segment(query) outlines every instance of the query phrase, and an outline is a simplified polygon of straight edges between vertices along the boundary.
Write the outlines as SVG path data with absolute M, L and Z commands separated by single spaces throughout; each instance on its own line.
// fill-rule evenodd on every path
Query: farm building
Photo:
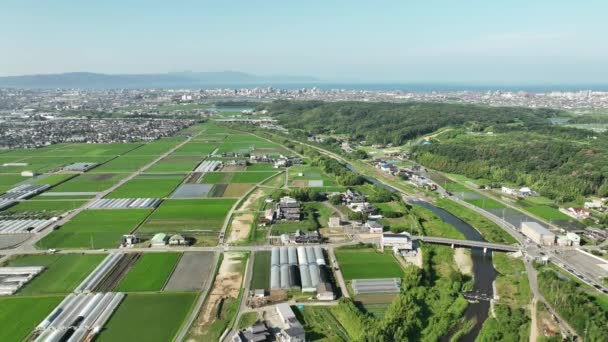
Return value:
M 161 199 L 155 198 L 120 198 L 116 199 L 100 199 L 92 203 L 87 209 L 152 209 L 157 207 L 161 203 Z
M 270 266 L 271 270 L 270 279 L 270 286 L 272 290 L 283 289 L 292 289 L 297 288 L 304 292 L 319 292 L 319 284 L 326 283 L 321 286 L 321 297 L 326 298 L 330 297 L 334 298 L 332 287 L 322 248 L 318 246 L 312 247 L 301 247 L 274 247 L 271 251 L 271 257 Z
M 211 172 L 216 170 L 222 166 L 222 162 L 220 161 L 215 161 L 208 160 L 201 162 L 194 171 L 195 172 Z
M 550 246 L 554 244 L 556 239 L 555 234 L 551 232 L 536 222 L 521 222 L 521 232 L 533 241 L 538 244 L 544 246 Z
M 112 253 L 107 256 L 76 288 L 74 291 L 76 293 L 89 293 L 94 291 L 97 287 L 106 277 L 114 268 L 120 261 L 123 255 L 124 254 Z
M 9 234 L 32 233 L 37 233 L 43 230 L 52 224 L 57 221 L 57 218 L 53 218 L 49 219 L 32 219 L 10 220 L 0 220 L 0 234 Z
M 399 293 L 400 291 L 401 279 L 397 278 L 382 278 L 378 279 L 356 279 L 352 280 L 352 287 L 355 294 L 383 293 Z
M 21 287 L 27 283 L 32 279 L 38 274 L 44 270 L 44 267 L 38 266 L 29 266 L 27 267 L 0 267 L 0 296 L 5 295 L 11 295 L 18 291 Z
M 269 339 L 270 333 L 266 325 L 262 322 L 258 322 L 251 326 L 241 330 L 234 335 L 232 339 L 233 342 L 248 342 L 253 341 L 251 342 L 265 341 Z
M 17 200 L 27 199 L 36 195 L 48 189 L 51 185 L 36 185 L 24 184 L 6 191 L 4 194 L 0 195 L 0 209 L 3 209 L 12 205 L 17 202 Z
M 151 240 L 151 247 L 164 247 L 167 243 L 168 239 L 167 234 L 163 233 L 156 233 Z
M 385 247 L 393 247 L 393 251 L 397 254 L 411 251 L 413 248 L 413 243 L 410 235 L 404 232 L 399 234 L 386 233 L 382 234 L 380 246 L 383 252 Z
M 171 236 L 168 241 L 169 245 L 175 246 L 179 246 L 186 245 L 187 243 L 186 239 L 181 235 L 177 234 L 175 234 Z
M 122 242 L 122 246 L 129 247 L 130 247 L 140 242 L 139 238 L 135 235 L 131 234 L 126 234 L 128 235 L 123 235 Z
M 281 198 L 279 202 L 276 206 L 276 217 L 278 220 L 282 220 L 299 221 L 301 218 L 301 212 L 300 203 L 296 200 L 290 197 L 286 196 Z
M 63 171 L 81 172 L 85 172 L 97 166 L 98 165 L 97 163 L 85 162 L 77 162 L 79 163 L 75 163 L 67 165 L 62 168 Z

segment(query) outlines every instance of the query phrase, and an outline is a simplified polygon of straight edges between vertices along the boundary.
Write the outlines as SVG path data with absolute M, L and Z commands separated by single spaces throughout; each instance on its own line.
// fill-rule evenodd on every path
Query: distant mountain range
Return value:
M 268 76 L 262 76 L 242 72 L 228 71 L 220 72 L 178 72 L 155 74 L 107 74 L 83 72 L 13 76 L 0 77 L 0 87 L 37 88 L 178 88 L 182 87 L 187 88 L 222 86 L 261 86 L 273 84 L 318 82 L 318 79 L 311 77 L 289 76 L 284 75 Z

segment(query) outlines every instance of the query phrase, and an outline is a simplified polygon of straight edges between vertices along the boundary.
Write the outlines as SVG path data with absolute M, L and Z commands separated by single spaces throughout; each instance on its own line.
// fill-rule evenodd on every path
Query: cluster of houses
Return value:
M 186 246 L 190 244 L 189 240 L 183 236 L 179 234 L 174 234 L 170 236 L 164 233 L 156 233 L 150 240 L 150 247 L 155 247 L 176 246 Z M 128 234 L 122 236 L 121 243 L 121 247 L 125 247 L 128 248 L 133 247 L 143 241 L 139 237 L 133 234 Z
M 272 163 L 274 168 L 283 168 L 301 164 L 301 160 L 297 157 L 287 156 L 281 155 L 277 158 L 267 155 L 251 155 L 249 158 L 249 162 L 254 163 Z
M 343 202 L 348 208 L 354 212 L 365 214 L 370 214 L 376 212 L 377 209 L 367 201 L 366 197 L 355 191 L 348 189 L 342 196 Z
M 415 186 L 430 189 L 428 190 L 434 191 L 437 189 L 437 185 L 425 176 L 421 174 L 422 168 L 420 165 L 414 165 L 406 167 L 400 167 L 381 159 L 377 159 L 372 162 L 375 167 L 383 172 L 387 173 L 394 176 L 398 176 L 407 179 L 409 183 Z

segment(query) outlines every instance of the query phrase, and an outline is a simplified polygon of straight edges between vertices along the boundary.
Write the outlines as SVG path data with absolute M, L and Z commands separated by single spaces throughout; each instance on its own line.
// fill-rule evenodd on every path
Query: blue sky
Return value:
M 164 1 L 2 0 L 0 4 L 0 75 L 85 71 L 111 73 L 152 73 L 183 70 L 208 71 L 234 70 L 268 75 L 281 74 L 314 76 L 331 81 L 348 81 L 496 83 L 608 83 L 608 1 L 527 0 L 491 1 L 441 1 L 437 0 L 363 1 Z

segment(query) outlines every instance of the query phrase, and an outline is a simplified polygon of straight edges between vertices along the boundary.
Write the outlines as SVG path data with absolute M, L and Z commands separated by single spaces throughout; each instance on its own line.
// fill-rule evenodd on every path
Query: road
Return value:
M 334 269 L 334 273 L 335 275 L 342 292 L 342 296 L 347 297 L 345 298 L 350 298 L 350 294 L 349 294 L 347 286 L 336 259 L 333 246 L 331 246 L 327 249 L 328 251 L 328 255 L 330 259 L 330 264 Z
M 243 281 L 244 286 L 241 295 L 241 300 L 238 312 L 230 327 L 225 331 L 220 341 L 229 341 L 233 334 L 236 333 L 236 327 L 243 313 L 247 312 L 247 301 L 249 297 L 250 289 L 250 285 L 252 277 L 255 253 L 251 253 L 249 256 L 248 261 L 246 265 L 245 274 Z

